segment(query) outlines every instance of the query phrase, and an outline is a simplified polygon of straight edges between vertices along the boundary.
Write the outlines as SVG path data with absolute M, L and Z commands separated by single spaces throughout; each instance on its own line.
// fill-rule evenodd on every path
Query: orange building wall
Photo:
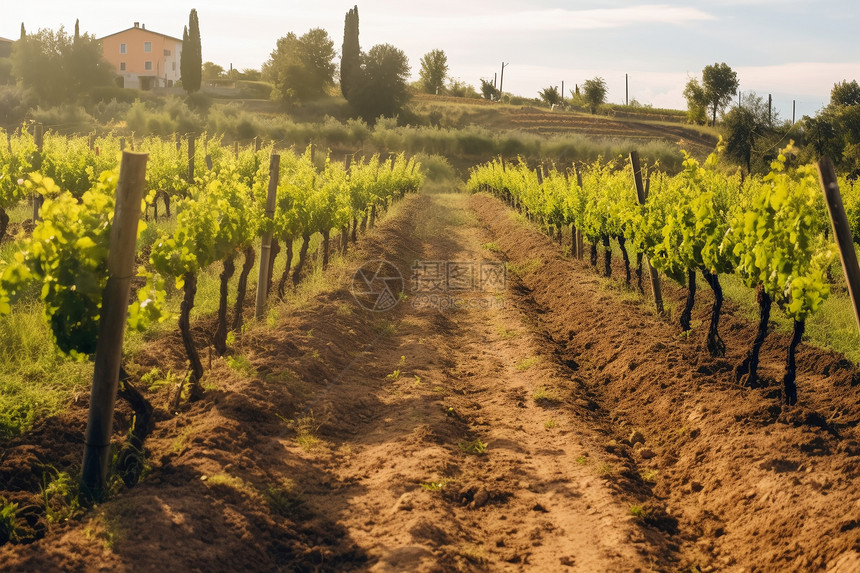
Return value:
M 150 83 L 150 87 L 162 87 L 173 84 L 181 78 L 179 66 L 182 46 L 182 41 L 143 28 L 135 27 L 103 38 L 101 39 L 104 56 L 115 68 L 118 75 L 123 76 L 125 87 L 140 87 L 140 78 L 158 78 Z M 151 42 L 152 52 L 145 52 L 145 42 Z M 153 62 L 151 70 L 144 68 L 147 61 Z M 121 53 L 121 44 L 126 44 L 126 54 Z M 125 70 L 120 70 L 122 61 L 126 64 Z M 165 55 L 165 50 L 169 50 L 171 55 Z

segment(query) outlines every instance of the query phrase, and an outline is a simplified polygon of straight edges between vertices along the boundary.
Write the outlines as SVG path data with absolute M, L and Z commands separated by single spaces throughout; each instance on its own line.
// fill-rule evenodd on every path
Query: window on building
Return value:
M 171 50 L 165 49 L 164 52 L 164 56 L 167 57 L 171 56 Z
M 121 62 L 120 65 L 120 69 L 121 71 L 125 71 L 126 69 L 126 62 Z
M 148 53 L 152 52 L 152 43 L 150 42 L 145 42 L 144 45 L 144 52 Z
M 125 43 L 121 43 L 120 46 L 120 53 L 122 54 L 126 54 L 127 52 L 127 46 Z
M 176 69 L 176 62 L 174 62 L 176 61 L 172 62 L 172 70 L 175 71 Z
M 145 70 L 152 70 L 152 61 L 146 61 L 145 64 Z

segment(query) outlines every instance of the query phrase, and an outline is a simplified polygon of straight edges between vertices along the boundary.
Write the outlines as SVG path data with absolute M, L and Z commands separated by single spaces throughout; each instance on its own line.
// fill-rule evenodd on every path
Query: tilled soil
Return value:
M 75 404 L 63 418 L 43 421 L 33 432 L 5 444 L 0 455 L 0 494 L 30 506 L 37 542 L 0 546 L 3 570 L 396 571 L 860 571 L 860 517 L 857 370 L 837 355 L 802 345 L 798 360 L 799 406 L 783 406 L 779 386 L 787 337 L 772 334 L 763 348 L 762 373 L 769 386 L 755 391 L 738 387 L 733 371 L 754 337 L 754 327 L 727 304 L 721 329 L 729 354 L 713 360 L 704 349 L 704 326 L 682 339 L 675 324 L 651 311 L 648 300 L 598 275 L 583 262 L 566 258 L 556 245 L 493 197 L 453 195 L 415 195 L 397 205 L 326 278 L 328 286 L 309 300 L 284 304 L 275 327 L 255 326 L 237 338 L 230 362 L 215 358 L 206 378 L 207 397 L 177 413 L 160 412 L 157 430 L 147 443 L 148 472 L 141 483 L 65 524 L 48 524 L 36 509 L 45 467 L 74 469 L 80 453 L 86 404 Z M 400 270 L 403 294 L 391 310 L 371 312 L 352 273 L 366 261 L 387 260 Z M 178 335 L 155 343 L 136 359 L 140 372 L 152 366 L 183 371 Z M 710 301 L 703 292 L 693 317 L 706 323 Z M 371 297 L 385 286 L 399 283 L 376 279 L 369 288 Z M 118 440 L 129 424 L 127 411 L 118 416 Z M 165 404 L 164 390 L 148 395 L 157 406 Z

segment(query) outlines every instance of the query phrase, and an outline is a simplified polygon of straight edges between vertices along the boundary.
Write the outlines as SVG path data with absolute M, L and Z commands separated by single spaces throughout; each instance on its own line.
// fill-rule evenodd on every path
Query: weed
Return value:
M 239 373 L 248 377 L 252 377 L 256 376 L 256 371 L 252 366 L 250 361 L 245 355 L 237 355 L 233 356 L 228 356 L 226 360 L 229 367 Z
M 296 432 L 296 440 L 299 446 L 308 451 L 315 449 L 322 444 L 322 440 L 315 435 L 323 423 L 317 422 L 313 411 L 310 411 L 308 414 L 295 420 L 292 425 Z
M 508 330 L 503 327 L 498 327 L 498 333 L 502 339 L 509 340 L 518 337 L 520 334 L 520 332 L 515 330 Z
M 461 442 L 457 444 L 460 450 L 467 454 L 476 455 L 483 455 L 487 449 L 487 445 L 480 440 L 481 439 L 477 439 L 471 442 Z
M 166 374 L 163 374 L 159 368 L 156 367 L 141 376 L 141 384 L 145 386 L 151 392 L 155 392 L 162 388 L 178 385 L 179 377 L 168 370 Z
M 540 361 L 540 357 L 536 356 L 531 357 L 521 361 L 516 364 L 517 370 L 521 371 L 525 371 L 532 367 Z
M 612 476 L 615 472 L 615 468 L 612 464 L 604 462 L 600 465 L 597 469 L 598 474 L 603 477 L 608 477 Z
M 554 419 L 548 419 L 544 424 L 545 429 L 552 429 L 558 426 Z
M 560 403 L 560 399 L 552 390 L 545 387 L 540 387 L 534 391 L 533 397 L 535 402 L 539 404 L 544 404 L 548 405 Z
M 414 378 L 414 383 L 416 386 L 421 384 L 421 377 L 417 375 L 415 375 Z
M 644 521 L 649 517 L 650 513 L 648 509 L 642 505 L 636 504 L 630 505 L 629 511 L 630 515 Z
M 10 502 L 0 495 L 0 545 L 10 542 L 16 542 L 20 540 L 25 531 L 21 525 L 21 518 L 18 517 L 18 504 Z
M 230 488 L 251 498 L 256 498 L 259 494 L 252 486 L 240 478 L 226 473 L 217 473 L 207 478 L 206 482 L 208 486 L 222 486 Z
M 51 523 L 59 523 L 67 521 L 79 515 L 82 511 L 79 501 L 79 491 L 78 482 L 65 472 L 61 472 L 52 469 L 53 479 L 48 480 L 48 471 L 43 477 L 42 496 L 45 507 L 47 520 Z
M 270 508 L 276 513 L 286 518 L 295 517 L 297 512 L 304 503 L 301 492 L 299 491 L 295 482 L 289 478 L 285 478 L 275 485 L 269 485 L 263 493 L 263 496 Z
M 387 322 L 378 327 L 379 334 L 382 336 L 395 336 L 397 332 L 397 328 L 395 324 Z
M 655 469 L 646 469 L 641 471 L 640 472 L 640 476 L 643 481 L 650 483 L 656 483 L 657 479 L 658 471 Z
M 454 481 L 454 480 L 448 478 L 444 478 L 438 481 L 434 481 L 418 484 L 423 488 L 429 491 L 440 491 L 446 487 L 450 483 Z
M 506 263 L 507 267 L 507 270 L 518 276 L 523 277 L 538 270 L 543 262 L 539 259 L 533 258 L 521 264 L 511 263 Z
M 500 252 L 501 250 L 498 245 L 494 242 L 490 242 L 482 244 L 482 248 L 483 248 L 492 252 Z
M 588 457 L 584 455 L 577 457 L 576 462 L 581 465 L 586 465 L 588 462 Z
M 387 375 L 386 374 L 386 379 L 390 381 L 395 381 L 399 379 L 401 372 L 398 368 L 397 370 L 395 370 L 391 373 Z

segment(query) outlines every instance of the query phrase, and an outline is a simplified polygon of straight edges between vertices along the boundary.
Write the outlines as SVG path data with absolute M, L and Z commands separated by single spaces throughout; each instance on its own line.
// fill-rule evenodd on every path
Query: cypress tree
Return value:
M 20 39 L 24 39 L 26 36 L 26 32 L 24 23 L 22 21 L 20 31 Z
M 201 86 L 202 74 L 202 55 L 198 16 L 195 8 L 190 13 L 188 26 L 185 27 L 183 34 L 183 47 L 180 59 L 180 74 L 183 87 L 187 93 L 198 92 Z
M 360 78 L 360 71 L 361 57 L 359 39 L 359 20 L 357 4 L 353 9 L 349 10 L 345 18 L 344 37 L 342 49 L 341 68 L 340 73 L 341 89 L 344 96 L 347 100 L 350 100 L 352 92 L 358 83 Z
M 74 36 L 74 45 L 77 45 L 80 41 L 79 19 L 76 19 L 75 25 Z

